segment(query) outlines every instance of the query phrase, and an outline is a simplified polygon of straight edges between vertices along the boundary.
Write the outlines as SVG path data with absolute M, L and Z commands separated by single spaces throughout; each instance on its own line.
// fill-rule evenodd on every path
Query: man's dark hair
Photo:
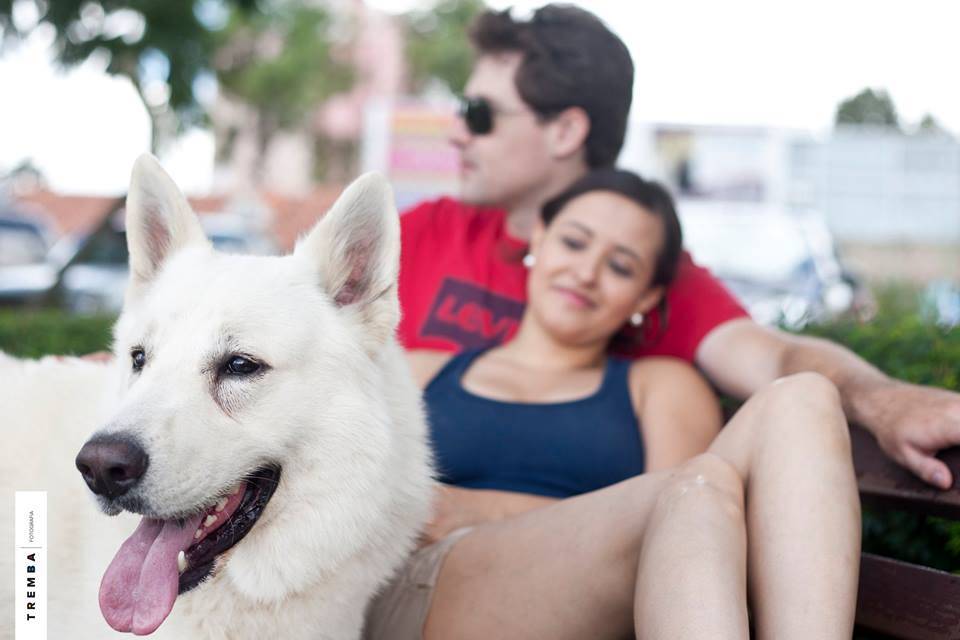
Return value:
M 549 118 L 570 107 L 581 107 L 589 117 L 590 129 L 585 145 L 587 165 L 592 168 L 613 166 L 623 143 L 631 103 L 634 71 L 632 60 L 625 44 L 594 15 L 577 7 L 561 4 L 549 4 L 537 10 L 528 21 L 514 20 L 509 9 L 500 12 L 485 11 L 476 18 L 470 30 L 470 38 L 479 55 L 515 52 L 522 54 L 522 61 L 516 73 L 515 84 L 522 99 L 542 118 Z

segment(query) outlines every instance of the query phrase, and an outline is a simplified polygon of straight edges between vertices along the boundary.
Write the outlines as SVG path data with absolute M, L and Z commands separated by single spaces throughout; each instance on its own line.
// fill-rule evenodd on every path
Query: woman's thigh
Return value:
M 544 638 L 618 638 L 632 635 L 632 614 L 640 544 L 644 528 L 660 489 L 674 472 L 668 470 L 636 477 L 598 491 L 562 501 L 506 520 L 477 527 L 455 545 L 442 566 L 425 628 L 425 638 L 430 639 Z

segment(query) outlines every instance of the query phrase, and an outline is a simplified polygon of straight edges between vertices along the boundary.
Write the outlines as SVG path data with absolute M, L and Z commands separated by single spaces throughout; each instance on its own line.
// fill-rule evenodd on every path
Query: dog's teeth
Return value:
M 200 538 L 202 534 L 202 530 L 200 529 L 198 529 L 195 533 L 195 539 L 199 539 Z
M 177 558 L 178 562 L 178 569 L 181 574 L 186 570 L 187 566 L 187 562 L 185 556 L 185 551 L 180 551 Z
M 209 527 L 217 521 L 218 517 L 215 515 L 210 514 L 204 521 L 203 526 L 205 527 Z
M 215 507 L 215 511 L 219 513 L 220 512 L 224 509 L 228 501 L 227 498 L 223 498 L 217 502 Z
M 238 484 L 230 495 L 233 496 L 237 495 L 240 492 L 242 485 Z

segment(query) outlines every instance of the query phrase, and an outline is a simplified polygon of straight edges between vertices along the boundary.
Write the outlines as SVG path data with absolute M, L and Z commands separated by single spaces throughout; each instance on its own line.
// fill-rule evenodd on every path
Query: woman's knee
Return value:
M 779 378 L 760 391 L 758 395 L 766 404 L 785 405 L 789 408 L 805 408 L 829 411 L 842 411 L 841 399 L 837 388 L 830 379 L 823 375 L 815 372 L 803 372 Z
M 761 427 L 772 435 L 780 428 L 790 430 L 792 436 L 796 434 L 818 438 L 826 445 L 848 455 L 850 448 L 849 430 L 844 414 L 839 392 L 831 380 L 820 374 L 812 372 L 803 372 L 778 379 L 756 395 L 756 401 L 760 406 L 763 416 Z
M 721 457 L 710 453 L 705 453 L 691 459 L 676 469 L 658 497 L 655 509 L 661 516 L 682 509 L 691 509 L 699 512 L 712 507 L 729 518 L 742 519 L 744 511 L 744 490 L 742 478 L 736 468 Z

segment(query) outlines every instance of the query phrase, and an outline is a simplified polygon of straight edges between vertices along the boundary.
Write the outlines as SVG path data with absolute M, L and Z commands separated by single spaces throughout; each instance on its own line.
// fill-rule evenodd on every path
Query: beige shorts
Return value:
M 363 640 L 422 640 L 422 634 L 439 573 L 444 560 L 457 541 L 471 531 L 469 526 L 454 531 L 441 540 L 414 552 L 400 569 L 397 574 L 370 604 L 366 612 Z

